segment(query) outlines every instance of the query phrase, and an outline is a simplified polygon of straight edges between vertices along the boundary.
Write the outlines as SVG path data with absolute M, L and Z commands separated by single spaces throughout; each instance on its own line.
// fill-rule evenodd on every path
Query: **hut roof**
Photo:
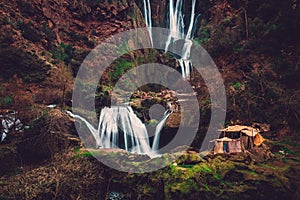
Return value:
M 213 140 L 210 142 L 216 142 L 214 141 L 223 142 L 233 141 L 233 139 L 227 137 L 223 137 L 223 138 Z
M 249 126 L 235 125 L 233 126 L 228 126 L 228 127 L 223 129 L 219 129 L 218 131 L 225 132 L 241 132 L 249 136 L 256 136 L 259 132 L 259 130 L 255 128 Z

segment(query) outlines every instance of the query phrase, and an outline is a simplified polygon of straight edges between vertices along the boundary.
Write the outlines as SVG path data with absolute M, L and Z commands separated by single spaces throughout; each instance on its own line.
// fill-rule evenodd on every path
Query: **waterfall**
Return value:
M 68 111 L 66 111 L 68 115 L 69 114 L 72 117 L 76 119 L 78 119 L 85 123 L 85 124 L 94 137 L 96 141 L 97 146 L 99 147 L 101 146 L 100 143 L 100 138 L 98 134 L 97 135 L 97 130 L 84 118 L 79 115 L 73 114 L 72 112 Z
M 169 6 L 168 12 L 167 14 L 168 18 L 166 26 L 170 31 L 170 32 L 165 43 L 165 52 L 169 51 L 170 45 L 171 45 L 180 40 L 184 40 L 184 45 L 183 45 L 181 54 L 179 59 L 177 59 L 181 68 L 182 73 L 182 77 L 189 80 L 191 71 L 192 65 L 190 58 L 192 43 L 199 15 L 196 17 L 196 0 L 192 0 L 192 4 L 190 20 L 189 24 L 187 29 L 185 29 L 184 14 L 182 10 L 183 4 L 183 0 L 177 0 L 175 5 L 174 0 L 169 0 L 168 4 Z M 151 25 L 152 27 L 151 6 L 149 0 L 144 0 L 144 12 L 146 24 L 150 35 L 151 43 L 153 44 L 152 32 Z
M 122 148 L 129 152 L 141 154 L 146 154 L 152 157 L 158 156 L 157 152 L 159 143 L 160 133 L 166 121 L 170 114 L 169 110 L 165 112 L 165 114 L 162 119 L 158 124 L 155 131 L 154 141 L 151 149 L 148 133 L 146 127 L 142 122 L 135 114 L 130 106 L 114 106 L 110 108 L 106 107 L 102 109 L 100 114 L 98 128 L 99 129 L 95 129 L 87 120 L 80 116 L 76 115 L 69 111 L 66 112 L 72 117 L 78 119 L 84 123 L 95 138 L 98 147 L 107 148 Z
M 17 114 L 17 112 L 15 111 L 12 112 L 7 114 L 0 114 L 0 121 L 1 125 L 0 132 L 0 144 L 7 136 L 8 133 L 12 131 L 18 131 L 22 130 L 23 126 L 23 125 L 20 120 L 16 118 Z
M 163 127 L 166 121 L 171 113 L 168 109 L 164 114 L 163 118 L 162 119 L 157 125 L 155 130 L 155 134 L 153 142 L 152 149 L 153 152 L 157 152 L 159 148 L 160 134 Z
M 151 11 L 150 0 L 143 0 L 144 10 L 145 22 L 148 29 L 149 34 L 151 43 L 152 47 L 153 45 L 152 29 L 152 16 Z
M 100 115 L 99 122 L 98 132 L 100 136 L 101 146 L 105 148 L 113 148 L 120 147 L 119 141 L 119 137 L 121 137 L 118 132 L 123 132 L 122 136 L 123 138 L 124 148 L 126 151 L 133 152 L 141 154 L 150 153 L 150 147 L 148 135 L 146 127 L 134 113 L 131 107 L 127 106 L 121 107 L 116 106 L 109 108 L 106 107 L 102 110 Z

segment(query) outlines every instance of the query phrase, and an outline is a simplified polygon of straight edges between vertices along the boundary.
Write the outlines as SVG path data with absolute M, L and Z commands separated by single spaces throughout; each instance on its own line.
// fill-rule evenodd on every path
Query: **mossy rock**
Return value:
M 176 162 L 178 164 L 196 164 L 202 162 L 206 161 L 204 159 L 200 157 L 199 153 L 198 153 L 194 151 L 186 151 L 188 152 L 182 153 L 182 154 Z

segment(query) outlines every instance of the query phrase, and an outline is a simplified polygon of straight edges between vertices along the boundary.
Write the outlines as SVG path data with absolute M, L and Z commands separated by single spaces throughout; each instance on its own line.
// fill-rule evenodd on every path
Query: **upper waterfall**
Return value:
M 150 3 L 150 0 L 143 0 L 144 10 L 144 14 L 146 26 L 147 26 L 151 42 L 152 47 L 153 45 L 152 29 L 152 15 Z
M 169 34 L 165 42 L 165 53 L 169 50 L 171 45 L 181 40 L 185 42 L 182 47 L 180 58 L 179 57 L 178 61 L 181 68 L 183 78 L 188 79 L 190 78 L 191 69 L 192 67 L 192 63 L 190 59 L 191 50 L 192 46 L 192 39 L 193 41 L 199 14 L 196 16 L 196 0 L 192 0 L 192 3 L 190 13 L 190 17 L 189 24 L 186 24 L 184 19 L 185 15 L 183 11 L 183 4 L 184 4 L 183 0 L 177 0 L 176 3 L 172 0 L 168 0 L 167 18 L 168 16 L 167 22 L 165 26 L 170 30 Z M 146 24 L 148 29 L 151 42 L 153 45 L 152 30 L 152 20 L 150 0 L 144 0 L 144 12 Z

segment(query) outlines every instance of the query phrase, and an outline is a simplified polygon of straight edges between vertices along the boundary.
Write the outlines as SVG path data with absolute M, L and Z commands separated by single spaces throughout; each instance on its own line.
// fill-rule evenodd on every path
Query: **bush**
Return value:
M 65 135 L 72 132 L 73 124 L 67 115 L 58 110 L 52 110 L 40 118 L 32 122 L 31 128 L 25 132 L 21 141 L 17 146 L 17 150 L 21 155 L 24 160 L 29 162 L 34 160 L 39 161 L 37 160 L 51 159 L 56 153 L 61 152 L 67 149 L 70 145 L 70 144 Z
M 122 75 L 128 70 L 134 67 L 134 62 L 124 59 L 118 59 L 112 67 L 110 72 L 109 70 L 109 74 L 108 72 L 110 78 L 113 83 L 117 82 Z
M 73 45 L 71 44 L 60 43 L 59 45 L 60 46 L 55 49 L 54 49 L 52 53 L 53 53 L 54 58 L 65 62 L 67 64 L 71 62 L 69 61 L 71 61 L 74 50 Z

